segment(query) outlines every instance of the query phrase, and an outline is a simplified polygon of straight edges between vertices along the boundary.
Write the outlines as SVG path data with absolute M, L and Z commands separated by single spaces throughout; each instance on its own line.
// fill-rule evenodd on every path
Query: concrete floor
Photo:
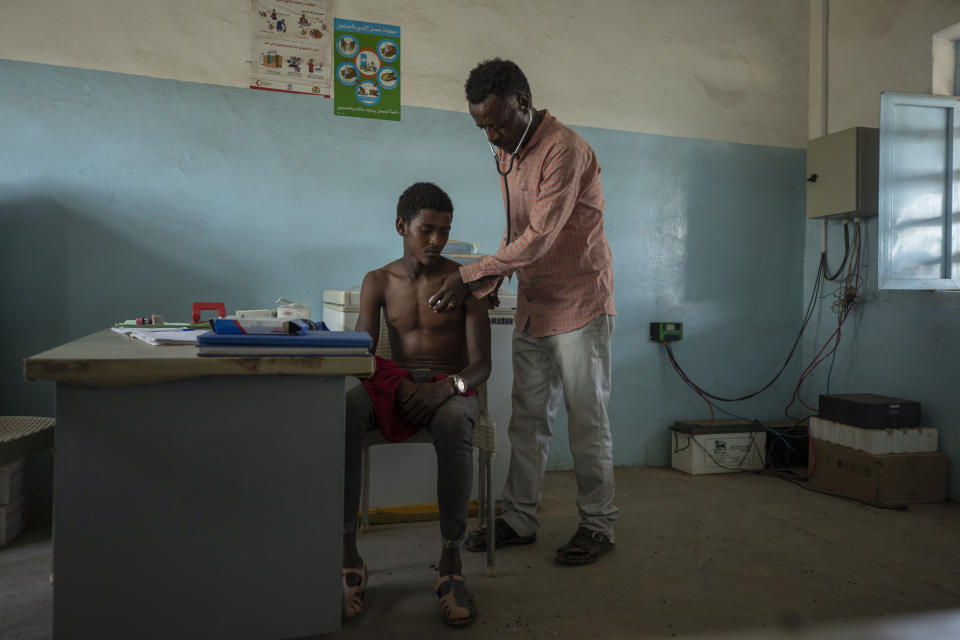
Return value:
M 480 619 L 470 628 L 456 632 L 441 624 L 432 590 L 433 566 L 439 556 L 437 523 L 378 526 L 360 537 L 361 549 L 370 569 L 366 612 L 332 638 L 433 638 L 453 632 L 465 637 L 577 638 L 706 637 L 836 637 L 853 638 L 960 637 L 960 504 L 915 505 L 904 511 L 879 509 L 809 491 L 780 479 L 746 473 L 692 477 L 667 468 L 617 468 L 617 503 L 622 515 L 617 527 L 617 549 L 595 565 L 574 568 L 555 565 L 552 551 L 567 540 L 576 527 L 574 478 L 568 471 L 547 474 L 540 536 L 535 545 L 502 549 L 497 555 L 497 577 L 486 577 L 481 553 L 465 555 L 465 576 L 480 605 Z M 0 638 L 7 640 L 45 640 L 51 637 L 50 529 L 33 527 L 0 551 Z M 852 622 L 871 625 L 845 635 L 835 625 Z

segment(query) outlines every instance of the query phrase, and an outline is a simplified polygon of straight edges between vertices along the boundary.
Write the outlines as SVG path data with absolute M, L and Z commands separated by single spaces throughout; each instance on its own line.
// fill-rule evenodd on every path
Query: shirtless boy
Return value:
M 378 428 L 388 436 L 408 437 L 418 426 L 429 430 L 434 438 L 438 464 L 437 487 L 442 548 L 435 584 L 443 621 L 454 626 L 468 626 L 477 616 L 476 603 L 463 582 L 460 547 L 465 537 L 468 506 L 472 485 L 472 433 L 480 406 L 473 392 L 490 374 L 490 336 L 486 302 L 469 296 L 460 308 L 434 309 L 427 301 L 459 264 L 440 256 L 449 235 L 454 207 L 444 191 L 432 183 L 415 183 L 402 194 L 397 205 L 396 230 L 403 239 L 403 257 L 367 274 L 363 280 L 357 331 L 366 331 L 374 339 L 374 351 L 380 334 L 381 308 L 387 323 L 393 362 L 379 359 L 375 375 L 348 393 L 346 411 L 346 465 L 343 552 L 344 620 L 353 619 L 363 610 L 367 569 L 356 547 L 356 526 L 361 480 L 361 441 L 365 432 Z

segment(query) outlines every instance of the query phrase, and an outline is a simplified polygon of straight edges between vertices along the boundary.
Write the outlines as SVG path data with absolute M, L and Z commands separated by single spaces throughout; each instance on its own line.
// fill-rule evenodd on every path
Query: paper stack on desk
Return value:
M 116 332 L 131 336 L 153 346 L 166 345 L 179 345 L 192 344 L 196 343 L 197 337 L 202 331 L 190 329 L 180 329 L 158 328 L 141 327 L 137 328 L 127 327 L 113 327 L 112 330 Z
M 201 356 L 224 356 L 245 357 L 274 356 L 369 356 L 372 345 L 372 338 L 365 332 L 312 330 L 298 335 L 268 334 L 226 334 L 210 331 L 197 335 L 197 353 Z

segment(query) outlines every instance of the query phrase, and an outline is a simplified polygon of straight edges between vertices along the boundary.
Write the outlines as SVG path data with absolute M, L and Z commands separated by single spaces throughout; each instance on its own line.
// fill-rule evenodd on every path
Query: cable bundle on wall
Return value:
M 855 255 L 854 259 L 849 261 L 843 284 L 834 294 L 837 298 L 832 306 L 837 315 L 837 327 L 826 340 L 813 359 L 802 372 L 790 401 L 784 411 L 787 418 L 794 418 L 790 414 L 790 408 L 798 400 L 804 407 L 816 413 L 817 409 L 804 402 L 800 394 L 802 384 L 825 359 L 835 355 L 842 335 L 842 328 L 859 297 L 861 282 L 861 268 L 862 238 L 859 218 L 854 223 L 854 232 L 852 241 L 845 254 L 843 264 L 847 264 L 849 256 Z M 821 264 L 818 273 L 818 281 L 814 288 L 819 289 L 819 278 L 826 274 L 826 251 L 821 256 Z M 827 350 L 832 342 L 833 346 Z

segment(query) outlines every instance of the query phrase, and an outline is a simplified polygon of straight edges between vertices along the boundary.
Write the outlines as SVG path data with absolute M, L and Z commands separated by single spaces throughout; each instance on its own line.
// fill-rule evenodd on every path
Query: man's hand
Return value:
M 401 382 L 398 388 L 396 398 L 400 411 L 401 418 L 405 423 L 428 426 L 436 411 L 453 393 L 452 383 L 445 379 L 436 382 L 420 383 L 415 383 L 405 380 Z
M 469 293 L 468 286 L 464 284 L 458 269 L 445 279 L 438 292 L 431 297 L 428 302 L 435 312 L 440 313 L 452 311 L 460 305 Z

